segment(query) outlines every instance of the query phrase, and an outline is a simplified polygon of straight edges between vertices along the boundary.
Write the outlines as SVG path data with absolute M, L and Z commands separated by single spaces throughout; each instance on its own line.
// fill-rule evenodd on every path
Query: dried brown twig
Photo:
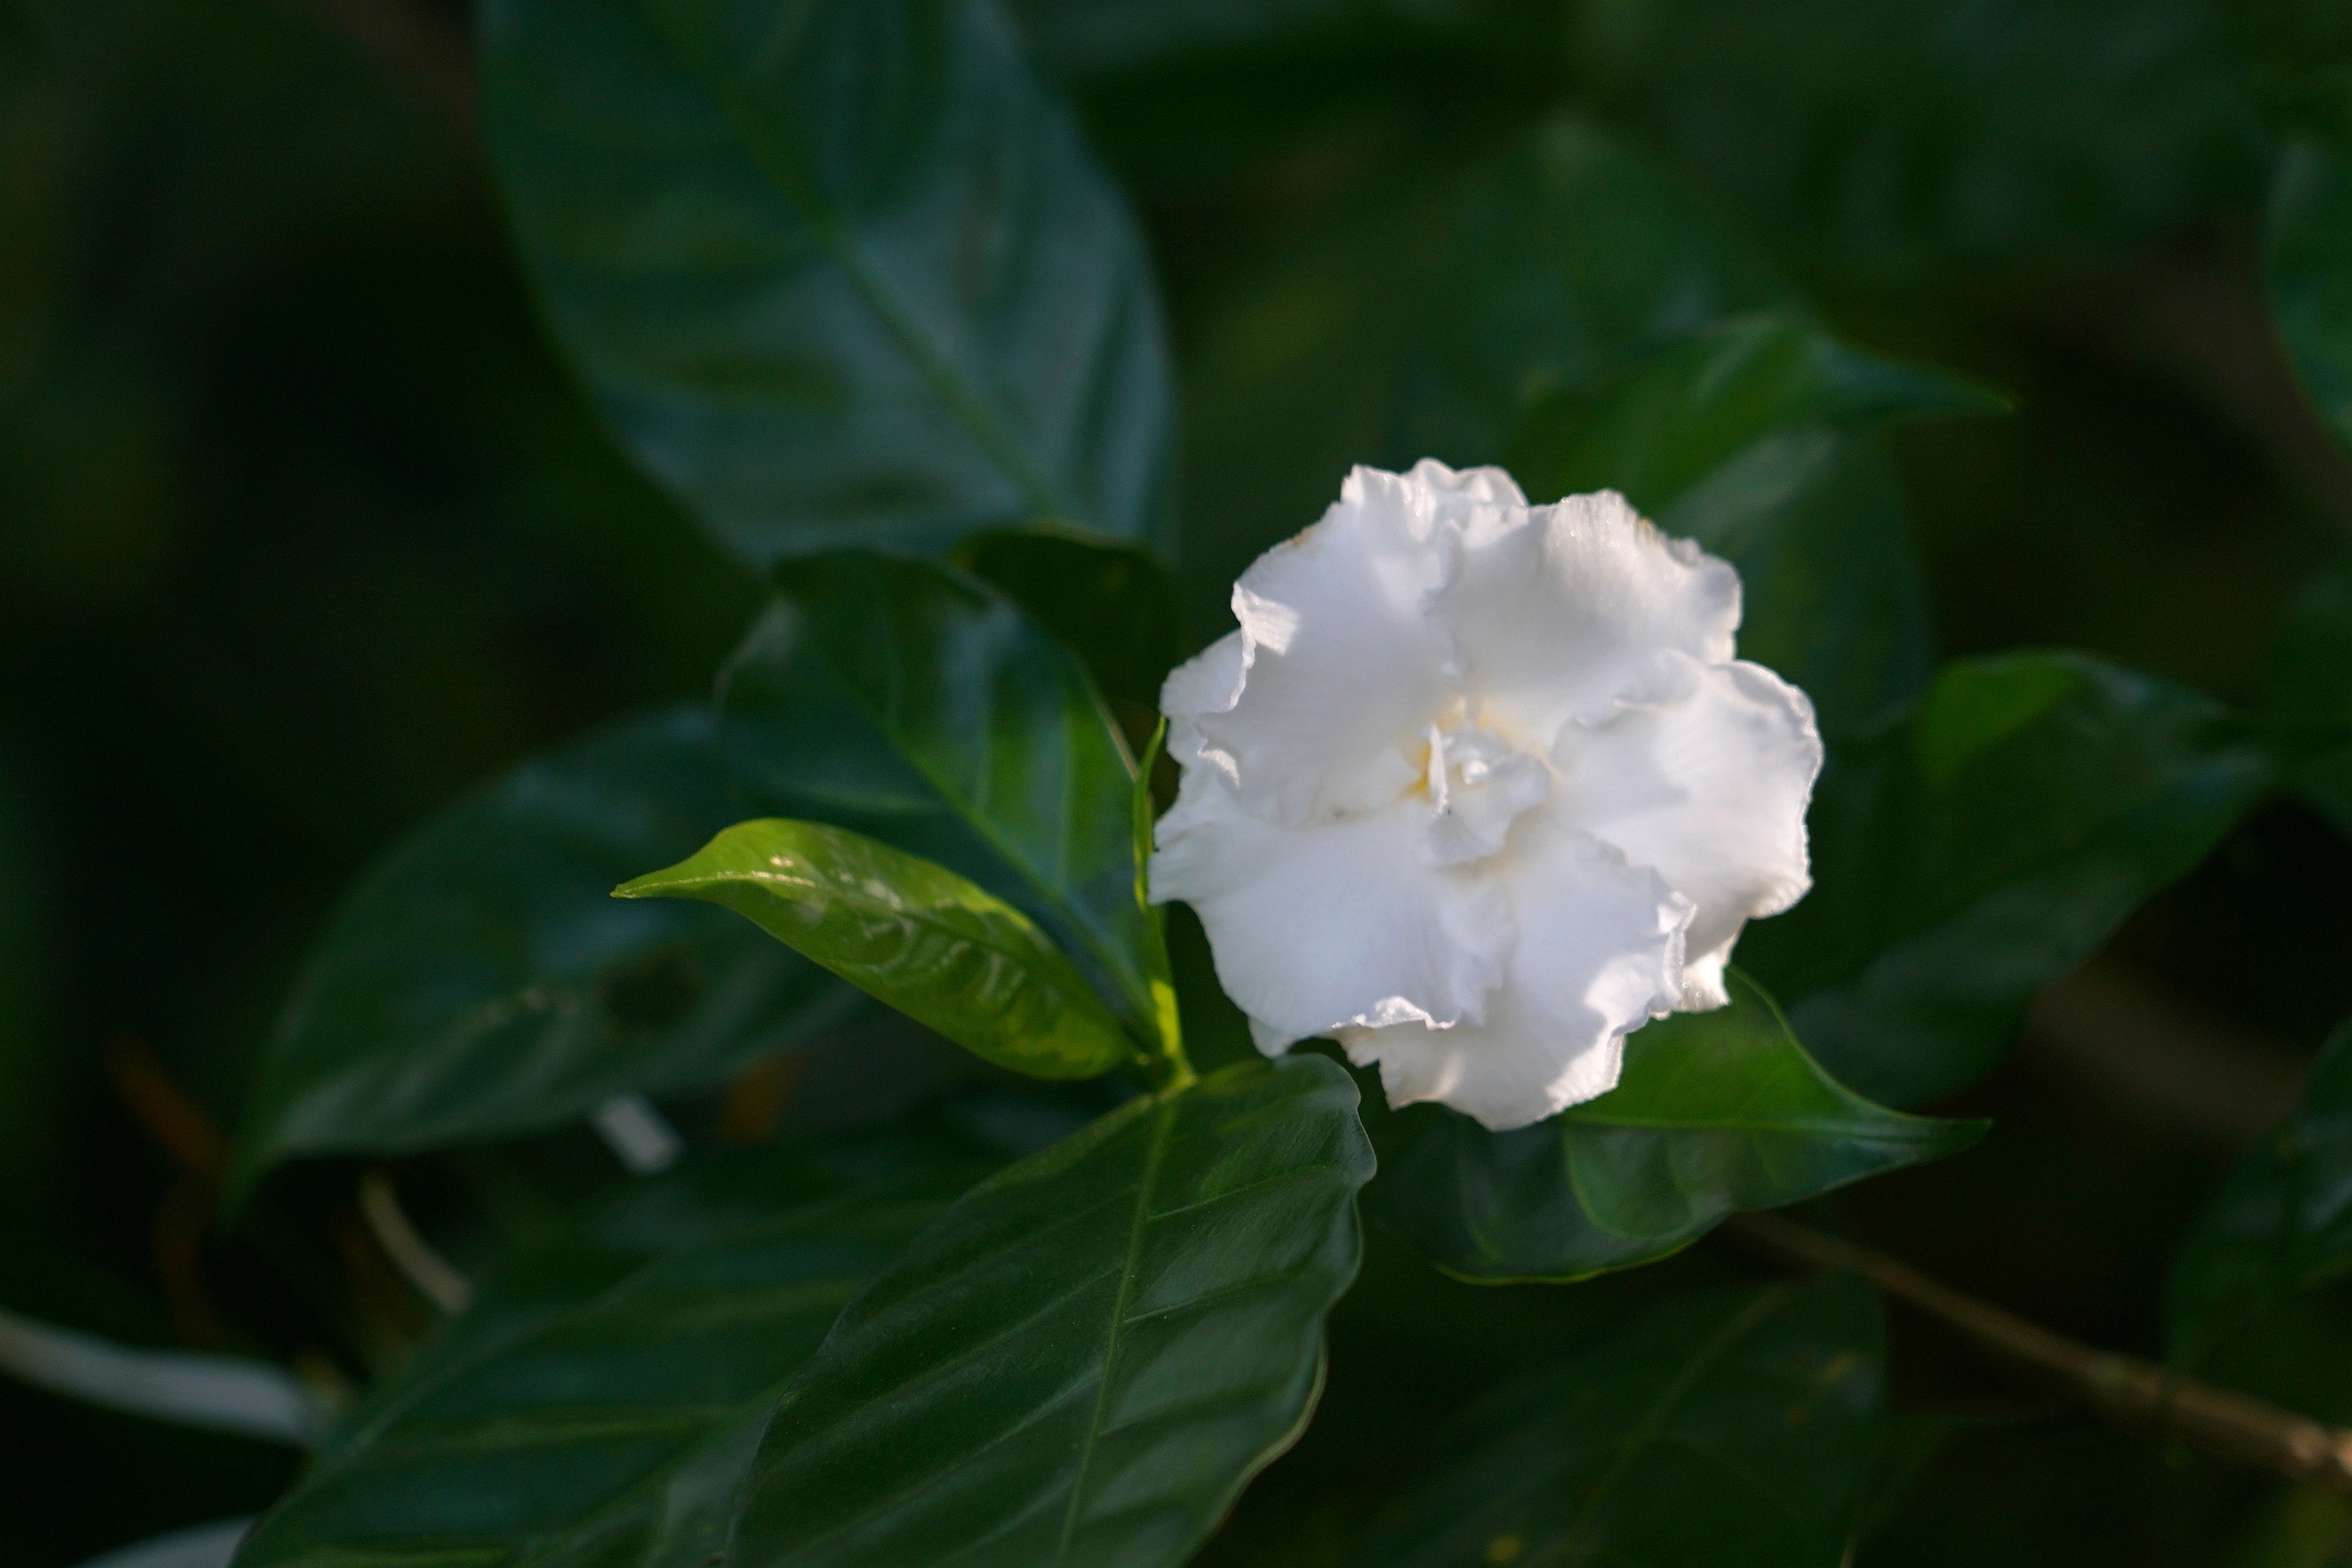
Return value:
M 2352 1494 L 2352 1435 L 2253 1398 L 2178 1375 L 2139 1358 L 2097 1350 L 1938 1283 L 1889 1257 L 1771 1215 L 1748 1215 L 1729 1222 L 1727 1233 L 1778 1260 L 1801 1267 L 1853 1270 L 1885 1293 L 1940 1321 L 1996 1358 L 2040 1375 L 2095 1412 L 2118 1425 L 2179 1442 L 2212 1458 Z

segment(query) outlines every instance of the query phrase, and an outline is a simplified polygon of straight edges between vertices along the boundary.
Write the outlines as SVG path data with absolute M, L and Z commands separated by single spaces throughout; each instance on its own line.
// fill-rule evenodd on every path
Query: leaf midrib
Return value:
M 1782 1287 L 1765 1293 L 1737 1314 L 1696 1352 L 1660 1394 L 1629 1436 L 1613 1462 L 1588 1489 L 1584 1500 L 1558 1545 L 1529 1563 L 1528 1568 L 1565 1562 L 1592 1527 L 1601 1508 L 1646 1449 L 1657 1438 L 1676 1409 L 1729 1350 L 1794 1298 L 1790 1289 Z
M 776 192 L 793 209 L 959 425 L 1023 497 L 1027 507 L 1042 515 L 1083 518 L 1085 512 L 1032 462 L 1018 436 L 1004 422 L 982 392 L 967 384 L 946 354 L 922 334 L 910 313 L 865 263 L 846 218 L 821 195 L 803 167 L 799 151 L 784 138 L 770 134 L 756 111 L 721 70 L 708 68 L 697 51 L 656 14 L 647 17 L 656 36 L 668 45 L 671 58 L 707 89 Z
M 1146 1147 L 1144 1167 L 1139 1178 L 1127 1246 L 1121 1260 L 1119 1281 L 1108 1318 L 1096 1402 L 1080 1444 L 1077 1468 L 1070 1484 L 1069 1499 L 1053 1561 L 1055 1565 L 1067 1564 L 1085 1501 L 1087 1483 L 1107 1425 L 1118 1351 L 1139 1275 L 1143 1237 L 1151 1216 L 1151 1203 L 1179 1110 L 1179 1101 L 1168 1097 L 1154 1107 L 1152 1129 Z
M 1105 968 L 1118 982 L 1126 1002 L 1148 1019 L 1155 1016 L 1148 994 L 1138 994 L 1125 953 L 1082 906 L 1047 880 L 994 825 L 927 759 L 881 707 L 869 700 L 861 684 L 847 678 L 821 637 L 808 638 L 814 656 L 835 685 L 931 789 L 934 795 L 1045 903 L 1063 912 Z M 1065 774 L 1073 771 L 1066 744 Z M 1105 722 L 1106 732 L 1116 735 L 1116 729 Z M 1067 814 L 1058 830 L 1066 832 Z

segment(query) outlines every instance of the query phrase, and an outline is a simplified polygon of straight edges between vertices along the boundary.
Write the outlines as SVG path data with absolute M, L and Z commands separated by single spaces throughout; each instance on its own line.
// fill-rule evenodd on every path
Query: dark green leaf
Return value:
M 1093 1078 L 1136 1059 L 1136 1048 L 1077 973 L 1026 917 L 960 876 L 861 835 L 819 824 L 768 818 L 737 825 L 679 865 L 635 879 L 615 890 L 617 898 L 693 898 L 733 910 L 824 967 L 998 1066 L 1047 1079 Z
M 1496 461 L 1524 409 L 1556 392 L 1580 387 L 1631 355 L 1708 327 L 1727 315 L 1760 309 L 1803 309 L 1759 252 L 1692 193 L 1581 123 L 1559 119 L 1547 124 L 1471 195 L 1424 296 L 1419 344 L 1408 365 L 1403 446 L 1414 457 L 1432 454 L 1456 464 Z
M 990 531 L 968 538 L 955 553 L 956 563 L 995 586 L 1081 659 L 1098 688 L 1107 697 L 1155 712 L 1163 678 L 1184 654 L 1173 574 L 1145 551 L 1040 525 L 1027 530 Z
M 1734 1288 L 1687 1296 L 1645 1312 L 1561 1363 L 1511 1384 L 1465 1414 L 1431 1445 L 1432 1468 L 1385 1510 L 1349 1568 L 1494 1568 L 1497 1565 L 1706 1564 L 1710 1568 L 1838 1568 L 1875 1444 L 1884 1381 L 1884 1328 L 1875 1298 L 1861 1281 L 1841 1276 L 1810 1285 Z
M 908 560 L 845 553 L 793 563 L 779 574 L 784 595 L 728 665 L 720 689 L 739 769 L 767 814 L 833 822 L 943 866 L 1019 908 L 1047 931 L 1108 994 L 1137 1039 L 1151 1038 L 1157 1012 L 1150 980 L 1149 921 L 1135 901 L 1131 810 L 1132 765 L 1111 718 L 1077 662 L 988 585 L 951 569 Z
M 1070 114 L 1037 82 L 992 0 L 499 0 L 482 8 L 481 50 L 489 137 L 522 247 L 555 326 L 626 446 L 736 553 L 755 563 L 853 542 L 938 550 L 973 529 L 1046 515 L 1129 538 L 1168 542 L 1172 387 L 1154 291 L 1134 221 L 1079 139 Z
M 299 975 L 247 1101 L 236 1156 L 240 1184 L 289 1154 L 343 1150 L 397 1150 L 504 1134 L 572 1119 L 618 1091 L 673 1089 L 715 1082 L 842 1016 L 860 1000 L 822 970 L 719 912 L 681 904 L 616 905 L 608 896 L 615 881 L 679 859 L 744 814 L 709 712 L 681 709 L 604 731 L 526 765 L 440 816 L 384 855 L 345 900 Z
M 1012 0 L 1013 8 L 1044 63 L 1064 76 L 1083 78 L 1148 69 L 1215 52 L 1294 42 L 1301 37 L 1332 31 L 1335 26 L 1378 16 L 1386 7 L 1382 0 Z
M 2263 687 L 2263 710 L 2286 722 L 2315 726 L 2352 725 L 2352 559 L 2339 559 L 2308 579 L 2288 605 L 2269 654 Z
M 2045 260 L 2172 229 L 2252 179 L 2260 134 L 2228 23 L 2200 0 L 1669 0 L 1591 12 L 1585 40 L 1617 96 L 1657 143 L 1759 223 L 1845 267 L 1897 273 Z
M 1999 412 L 2006 405 L 1992 393 L 1844 346 L 1798 317 L 1784 313 L 1738 318 L 1535 403 L 1519 420 L 1506 463 L 1532 497 L 1616 488 L 1669 533 L 1692 538 L 1739 567 L 1746 591 L 1741 652 L 1779 670 L 1812 695 L 1826 727 L 1835 731 L 1874 716 L 1925 686 L 1931 661 L 1925 594 L 1899 493 L 1868 431 L 1906 415 Z
M 2311 1070 L 2299 1106 L 2287 1121 L 2241 1159 L 2180 1247 L 2168 1286 L 2168 1317 L 2174 1355 L 2194 1361 L 2221 1338 L 2294 1293 L 2352 1270 L 2352 1022 L 2336 1030 Z
M 2265 281 L 2277 332 L 2314 406 L 2337 440 L 2352 449 L 2352 88 L 2341 88 L 2324 102 L 2311 127 L 2290 139 L 2273 174 L 2266 236 Z
M 2095 949 L 2148 895 L 2190 868 L 2274 783 L 2278 763 L 2246 729 L 2199 695 L 2079 655 L 2026 654 L 1958 662 L 1947 668 L 1909 714 L 1874 736 L 1833 745 L 1810 815 L 1815 888 L 1790 913 L 1753 927 L 1740 945 L 1741 962 L 1787 1004 L 1794 1027 L 1826 1069 L 1859 1092 L 1892 1105 L 1916 1104 L 1958 1089 L 1990 1069 L 2007 1050 L 2035 993 Z
M 1533 1127 L 1497 1135 L 1440 1106 L 1408 1107 L 1380 1130 L 1383 1174 L 1369 1194 L 1378 1215 L 1408 1234 L 1446 1271 L 1470 1279 L 1577 1279 L 1662 1258 L 1685 1246 L 1732 1214 L 1794 1203 L 1870 1175 L 1958 1152 L 1981 1133 L 1983 1123 L 1935 1121 L 1892 1112 L 1855 1097 L 1827 1077 L 1803 1051 L 1768 997 L 1735 970 L 1731 1007 L 1656 1020 L 1630 1036 L 1621 1082 L 1610 1092 Z
M 742 1152 L 698 1158 L 661 1178 L 636 1184 L 570 1236 L 519 1258 L 486 1281 L 478 1300 L 341 1423 L 290 1496 L 260 1525 L 236 1558 L 241 1568 L 398 1562 L 405 1568 L 476 1568 L 488 1563 L 612 1563 L 698 1568 L 724 1548 L 735 1498 L 779 1395 L 864 1280 L 998 1160 L 993 1149 L 940 1127 L 812 1151 Z
M 1523 414 L 1509 447 L 1509 464 L 1532 493 L 1569 493 L 1607 487 L 1621 489 L 1647 515 L 1664 516 L 1684 494 L 1715 478 L 1762 443 L 1811 428 L 1867 429 L 1905 416 L 1941 413 L 1999 413 L 2008 406 L 2000 396 L 1935 373 L 1851 349 L 1793 314 L 1736 317 L 1608 375 L 1551 394 Z
M 916 1240 L 851 1306 L 783 1404 L 760 1456 L 730 1562 L 733 1568 L 824 1568 L 827 1564 L 1155 1565 L 1181 1563 L 1213 1528 L 1249 1479 L 1302 1430 L 1320 1386 L 1323 1316 L 1354 1276 L 1359 1247 L 1353 1196 L 1372 1168 L 1348 1078 L 1327 1059 L 1246 1064 L 1131 1105 L 977 1188 Z
M 2291 602 L 2270 653 L 2263 689 L 2264 713 L 2307 733 L 2323 752 L 2299 768 L 2293 782 L 2297 794 L 2347 837 L 2352 837 L 2352 561 L 2340 559 L 2312 577 Z

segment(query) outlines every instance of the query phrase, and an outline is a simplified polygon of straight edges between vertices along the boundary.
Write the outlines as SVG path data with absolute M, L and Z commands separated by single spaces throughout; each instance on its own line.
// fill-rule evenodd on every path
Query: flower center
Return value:
M 1521 751 L 1490 730 L 1466 726 L 1447 729 L 1433 721 L 1427 730 L 1425 767 L 1414 790 L 1436 807 L 1420 851 L 1425 862 L 1438 866 L 1459 866 L 1483 859 L 1501 851 L 1512 823 L 1524 812 L 1550 799 L 1550 769 L 1543 759 Z

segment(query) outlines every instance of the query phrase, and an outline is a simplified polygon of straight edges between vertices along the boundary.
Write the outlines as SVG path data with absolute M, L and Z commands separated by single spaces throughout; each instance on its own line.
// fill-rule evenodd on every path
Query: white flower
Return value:
M 1182 787 L 1159 827 L 1150 896 L 1191 902 L 1205 923 L 1220 978 L 1270 1056 L 1309 1036 L 1335 1036 L 1360 1066 L 1378 1061 L 1391 1104 L 1434 1099 L 1500 1131 L 1533 1122 L 1614 1086 L 1626 1032 L 1665 1012 L 1724 1005 L 1724 965 L 1746 920 L 1784 910 L 1810 886 L 1803 816 L 1822 752 L 1808 699 L 1765 668 L 1734 659 L 1740 584 L 1728 563 L 1662 534 L 1607 490 L 1533 508 L 1501 468 L 1454 471 L 1427 459 L 1404 476 L 1359 467 L 1322 521 L 1257 560 L 1234 589 L 1239 628 L 1170 675 L 1161 698 Z

